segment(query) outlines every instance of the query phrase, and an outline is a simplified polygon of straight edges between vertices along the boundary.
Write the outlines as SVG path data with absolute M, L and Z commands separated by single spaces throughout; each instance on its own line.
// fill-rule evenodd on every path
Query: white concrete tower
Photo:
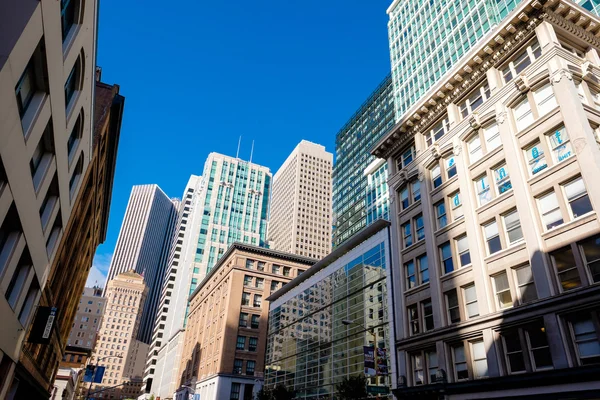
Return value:
M 269 232 L 268 236 L 272 248 L 278 250 L 319 259 L 330 253 L 332 244 L 332 173 L 333 155 L 325 150 L 323 146 L 302 140 L 292 152 L 274 176 Z

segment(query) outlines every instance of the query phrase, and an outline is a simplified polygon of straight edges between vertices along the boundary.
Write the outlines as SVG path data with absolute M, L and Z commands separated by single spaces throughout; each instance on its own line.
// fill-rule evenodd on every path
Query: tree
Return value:
M 295 395 L 294 391 L 290 390 L 283 385 L 277 385 L 274 389 L 270 389 L 263 386 L 256 396 L 256 400 L 292 400 Z
M 338 393 L 338 397 L 342 400 L 357 400 L 362 399 L 367 397 L 366 385 L 367 381 L 363 374 L 360 375 L 352 376 L 348 378 L 344 378 L 340 383 L 336 385 L 336 389 Z

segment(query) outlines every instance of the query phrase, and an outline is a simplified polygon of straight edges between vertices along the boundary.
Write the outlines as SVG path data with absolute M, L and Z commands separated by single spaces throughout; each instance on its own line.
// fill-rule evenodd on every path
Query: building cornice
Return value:
M 414 105 L 390 131 L 372 148 L 371 153 L 380 158 L 389 158 L 395 156 L 415 135 L 426 131 L 428 127 L 447 111 L 448 106 L 467 94 L 484 79 L 488 70 L 505 62 L 515 49 L 534 35 L 535 28 L 545 20 L 560 27 L 600 48 L 600 19 L 570 1 L 564 0 L 535 0 L 525 3 L 511 14 L 500 26 L 489 33 L 489 40 L 483 41 L 470 53 L 464 57 L 464 61 L 448 72 L 438 84 L 431 88 L 427 95 Z

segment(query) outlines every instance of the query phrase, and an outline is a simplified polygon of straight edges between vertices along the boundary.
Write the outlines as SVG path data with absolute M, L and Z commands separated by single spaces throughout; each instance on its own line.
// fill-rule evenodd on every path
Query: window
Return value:
M 263 289 L 264 285 L 264 278 L 256 278 L 255 283 L 255 288 L 262 289 Z
M 465 351 L 464 344 L 453 346 L 452 351 L 453 360 L 455 377 L 456 380 L 465 380 L 469 379 L 468 366 Z
M 257 264 L 257 271 L 265 271 L 265 264 L 267 263 L 260 261 Z
M 531 106 L 527 97 L 525 97 L 514 109 L 514 114 L 516 126 L 518 131 L 520 131 L 530 125 L 534 121 L 534 117 L 532 111 Z
M 486 351 L 485 346 L 483 340 L 478 340 L 470 342 L 473 361 L 473 371 L 475 379 L 489 376 L 488 375 L 488 369 L 486 355 Z
M 62 36 L 62 40 L 65 40 L 71 28 L 75 22 L 75 4 L 76 0 L 61 0 L 61 18 Z
M 537 321 L 522 327 L 501 333 L 502 340 L 506 362 L 510 373 L 531 372 L 553 368 L 551 354 L 549 350 L 549 346 L 542 321 Z
M 453 263 L 451 245 L 450 247 L 450 242 L 446 242 L 439 247 L 443 268 L 443 273 L 446 274 L 454 271 L 454 267 Z
M 563 125 L 552 132 L 554 133 L 547 135 L 549 142 L 549 146 L 552 153 L 554 163 L 557 164 L 569 158 L 573 154 L 569 137 Z
M 403 210 L 409 207 L 409 189 L 410 188 L 406 187 L 400 191 L 400 197 L 401 205 Z
M 240 313 L 239 322 L 239 326 L 242 327 L 247 327 L 248 319 L 248 313 Z
M 244 350 L 245 348 L 246 337 L 244 336 L 239 336 L 237 337 L 236 348 L 238 350 Z
M 593 209 L 582 178 L 580 177 L 564 185 L 565 194 L 570 207 L 571 212 L 573 219 L 593 211 Z
M 421 303 L 423 318 L 423 322 L 424 330 L 425 332 L 434 329 L 434 326 L 433 311 L 431 299 L 429 299 Z
M 543 225 L 544 225 L 546 230 L 549 230 L 555 227 L 560 225 L 564 222 L 559 206 L 558 199 L 555 192 L 551 192 L 539 198 L 538 199 L 538 206 L 540 210 Z
M 254 375 L 255 367 L 256 362 L 252 360 L 248 360 L 246 364 L 246 375 Z
M 502 164 L 494 169 L 494 173 L 498 196 L 506 192 L 512 188 L 509 174 L 505 164 Z
M 404 248 L 411 246 L 413 243 L 412 235 L 412 231 L 410 222 L 408 222 L 402 225 L 402 231 Z
M 410 334 L 413 335 L 420 333 L 420 328 L 419 317 L 418 308 L 416 304 L 408 307 L 408 314 Z
M 262 296 L 260 295 L 255 294 L 254 297 L 253 307 L 261 307 L 262 301 Z
M 511 295 L 509 283 L 506 272 L 503 272 L 492 277 L 494 285 L 495 294 L 497 301 L 497 305 L 499 309 L 503 309 L 508 308 L 513 306 L 512 296 Z
M 409 165 L 413 160 L 415 154 L 415 150 L 414 146 L 412 146 L 406 150 L 402 153 L 400 162 L 399 169 L 401 169 Z
M 464 212 L 462 208 L 462 203 L 460 193 L 458 191 L 449 196 L 449 202 L 451 206 L 451 212 L 453 221 L 456 221 L 464 216 Z
M 539 139 L 528 147 L 525 150 L 526 155 L 529 167 L 529 171 L 531 176 L 536 174 L 547 168 L 547 161 L 546 163 L 544 152 L 540 145 Z
M 33 179 L 34 189 L 37 191 L 42 183 L 54 155 L 53 131 L 52 126 L 52 120 L 50 119 L 34 151 L 29 164 L 31 175 Z
M 415 266 L 413 261 L 410 261 L 404 264 L 407 282 L 407 288 L 409 289 L 417 286 L 417 284 L 415 272 Z
M 422 255 L 417 258 L 417 263 L 419 268 L 420 282 L 422 284 L 429 282 L 428 260 L 426 254 Z
M 414 224 L 415 222 L 416 235 L 417 241 L 423 240 L 425 236 L 424 231 L 424 226 L 423 217 L 424 216 L 420 215 L 416 217 L 415 216 Z
M 243 292 L 242 295 L 242 305 L 245 306 L 249 306 L 250 302 L 250 293 Z
M 493 150 L 497 148 L 502 144 L 499 131 L 498 125 L 495 123 L 483 128 L 483 134 L 485 139 L 486 147 L 487 152 L 491 152 Z
M 251 286 L 252 282 L 252 277 L 247 275 L 245 275 L 244 278 L 244 286 Z
M 469 114 L 474 111 L 486 100 L 490 98 L 490 90 L 487 82 L 480 87 L 474 90 L 463 102 L 459 104 L 459 108 L 461 112 L 462 117 L 465 118 Z
M 234 361 L 233 374 L 241 374 L 242 372 L 243 360 L 239 359 L 235 359 Z
M 580 365 L 587 365 L 600 363 L 600 343 L 597 330 L 595 326 L 595 322 L 591 315 L 587 314 L 571 319 L 569 322 L 572 338 L 575 344 L 578 360 Z
M 249 344 L 248 351 L 253 351 L 253 352 L 257 351 L 258 342 L 258 338 L 254 337 L 250 337 L 249 340 Z
M 259 324 L 260 316 L 258 315 L 252 315 L 251 320 L 251 328 L 256 329 L 260 328 L 259 327 Z
M 551 253 L 557 273 L 557 275 L 563 291 L 570 290 L 581 286 L 581 280 L 577 268 L 572 248 L 568 246 Z
M 440 229 L 446 226 L 448 222 L 447 219 L 446 213 L 446 209 L 444 201 L 443 200 L 434 205 L 436 213 L 437 225 L 438 229 Z
M 27 278 L 32 268 L 31 265 L 31 261 L 27 260 L 28 256 L 24 254 L 19 262 L 19 264 L 13 274 L 5 293 L 5 297 L 8 302 L 10 306 L 15 312 L 17 311 L 15 308 L 19 299 L 24 291 Z
M 249 269 L 253 269 L 254 267 L 254 262 L 256 261 L 249 259 L 247 259 L 246 262 L 246 268 Z
M 430 146 L 437 141 L 445 134 L 449 131 L 449 121 L 447 117 L 433 126 L 433 127 L 425 136 L 427 148 Z
M 280 272 L 280 266 L 275 264 L 273 264 L 272 267 L 272 273 L 275 274 L 279 274 Z
M 501 250 L 502 250 L 502 245 L 501 240 L 499 235 L 498 226 L 495 220 L 494 221 L 483 226 L 486 239 L 488 250 L 488 254 L 491 255 Z
M 533 91 L 533 95 L 536 103 L 539 114 L 541 116 L 546 114 L 553 109 L 558 106 L 554 94 L 552 86 L 550 82 L 542 87 Z
M 504 82 L 507 83 L 520 74 L 521 72 L 541 55 L 541 49 L 538 42 L 534 39 L 527 47 L 526 49 L 516 55 L 513 60 L 509 62 L 501 69 Z
M 478 200 L 478 204 L 481 206 L 488 203 L 492 198 L 492 194 L 489 185 L 489 181 L 487 175 L 480 176 L 475 182 L 475 186 Z
M 421 191 L 420 193 L 421 182 L 418 180 L 416 180 L 411 183 L 412 197 L 413 195 L 413 202 L 416 202 L 420 200 L 421 198 Z
M 457 170 L 455 161 L 454 157 L 450 157 L 445 160 L 445 164 L 447 176 L 447 179 L 450 179 L 457 175 Z
M 16 86 L 15 91 L 19 113 L 22 119 L 29 106 L 37 89 L 37 84 L 35 74 L 35 69 L 34 60 L 32 59 L 26 67 Z
M 462 237 L 455 239 L 457 247 L 458 254 L 461 266 L 465 266 L 471 263 L 470 253 L 469 248 L 468 240 L 466 235 L 462 236 Z
M 588 268 L 593 282 L 595 283 L 600 282 L 600 236 L 596 236 L 582 242 L 580 246 L 584 256 L 584 263 Z
M 509 246 L 519 242 L 523 240 L 523 234 L 518 213 L 517 210 L 514 210 L 503 216 L 504 225 L 507 233 L 508 240 Z
M 517 286 L 517 290 L 519 298 L 519 302 L 523 304 L 537 299 L 537 294 L 532 273 L 531 267 L 529 264 L 514 268 L 514 272 Z
M 79 88 L 80 72 L 80 65 L 81 61 L 79 59 L 73 67 L 66 81 L 64 86 L 65 104 L 65 108 L 67 108 L 71 102 L 76 92 Z
M 461 318 L 457 290 L 455 289 L 446 292 L 446 302 L 447 306 L 448 320 L 450 324 L 460 322 Z
M 433 187 L 435 188 L 439 187 L 442 183 L 442 179 L 439 165 L 437 165 L 431 169 L 431 178 L 433 183 Z
M 438 365 L 437 353 L 433 350 L 427 350 L 425 351 L 411 354 L 411 360 L 413 371 L 413 381 L 414 385 L 432 384 L 436 382 Z
M 289 277 L 291 272 L 291 267 L 283 267 L 283 276 Z
M 469 153 L 469 159 L 471 163 L 474 163 L 483 157 L 483 151 L 480 137 L 477 135 L 470 139 L 467 143 L 467 145 Z
M 479 312 L 478 308 L 476 292 L 475 285 L 471 284 L 464 287 L 463 290 L 464 301 L 465 301 L 466 314 L 468 318 L 473 318 L 479 316 Z

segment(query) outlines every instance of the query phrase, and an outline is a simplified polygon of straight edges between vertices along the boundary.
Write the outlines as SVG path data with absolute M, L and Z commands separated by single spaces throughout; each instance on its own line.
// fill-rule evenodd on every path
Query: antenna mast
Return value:
M 241 142 L 242 135 L 241 137 L 241 134 L 238 141 L 238 145 L 236 155 L 236 159 L 240 158 L 239 157 L 239 153 Z
M 252 162 L 253 151 L 254 145 L 254 139 L 252 142 L 251 151 L 249 163 L 251 164 Z

